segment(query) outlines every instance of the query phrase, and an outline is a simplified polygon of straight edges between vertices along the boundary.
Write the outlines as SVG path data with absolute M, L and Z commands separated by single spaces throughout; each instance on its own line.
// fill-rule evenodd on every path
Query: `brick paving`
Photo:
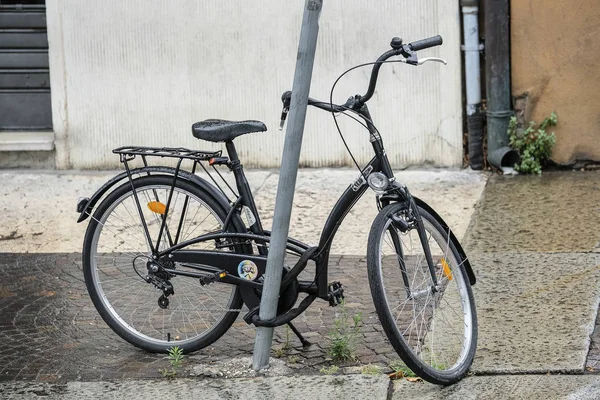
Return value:
M 111 331 L 97 313 L 86 291 L 81 270 L 81 255 L 77 253 L 29 254 L 2 253 L 0 257 L 0 381 L 25 380 L 50 381 L 95 380 L 160 377 L 159 369 L 169 366 L 163 355 L 144 352 L 124 341 Z M 356 359 L 345 364 L 334 363 L 339 366 L 350 365 L 375 364 L 385 367 L 398 358 L 385 336 L 375 314 L 369 289 L 364 258 L 353 256 L 332 256 L 330 260 L 330 281 L 338 280 L 344 283 L 348 314 L 353 315 L 361 312 L 363 324 L 356 346 Z M 328 355 L 329 343 L 328 335 L 341 308 L 332 308 L 324 301 L 316 300 L 306 312 L 294 321 L 296 326 L 313 345 L 304 349 L 295 336 L 284 327 L 276 328 L 272 356 L 279 357 L 300 373 L 317 373 L 319 369 L 332 363 Z M 233 327 L 214 344 L 189 356 L 187 365 L 210 364 L 232 358 L 252 355 L 255 329 L 242 321 L 242 312 Z

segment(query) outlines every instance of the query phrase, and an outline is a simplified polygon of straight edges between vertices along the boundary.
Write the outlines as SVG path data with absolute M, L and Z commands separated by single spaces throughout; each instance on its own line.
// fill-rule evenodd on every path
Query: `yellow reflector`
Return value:
M 444 275 L 449 279 L 447 280 L 451 280 L 453 279 L 452 272 L 448 264 L 445 259 L 446 258 L 442 258 L 441 261 L 441 262 L 443 269 Z
M 224 278 L 227 274 L 226 272 L 221 272 L 219 275 L 220 278 Z
M 166 205 L 160 202 L 154 201 L 153 202 L 149 202 L 147 205 L 148 207 L 152 212 L 164 215 L 166 211 Z

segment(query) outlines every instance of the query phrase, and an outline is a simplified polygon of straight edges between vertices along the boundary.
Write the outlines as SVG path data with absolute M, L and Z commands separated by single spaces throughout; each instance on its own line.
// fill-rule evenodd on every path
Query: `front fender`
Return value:
M 450 239 L 459 253 L 462 259 L 459 261 L 463 263 L 471 285 L 475 285 L 476 281 L 476 277 L 473 270 L 468 258 L 465 252 L 460 243 L 452 231 L 441 217 L 426 203 L 422 200 L 414 196 L 412 196 L 418 206 L 424 209 L 435 218 L 437 222 L 441 225 L 444 230 L 449 232 L 450 236 Z
M 109 190 L 120 182 L 128 178 L 127 172 L 122 172 L 108 181 L 102 186 L 88 199 L 81 199 L 78 204 L 77 210 L 81 214 L 76 222 L 81 222 L 87 219 L 91 214 L 96 204 Z M 202 178 L 196 175 L 186 171 L 179 170 L 178 174 L 178 178 L 190 181 L 197 185 L 212 196 L 223 205 L 227 205 L 228 202 L 224 195 L 212 185 Z M 176 172 L 176 168 L 157 166 L 149 166 L 131 170 L 131 175 L 140 174 L 161 174 L 174 176 Z

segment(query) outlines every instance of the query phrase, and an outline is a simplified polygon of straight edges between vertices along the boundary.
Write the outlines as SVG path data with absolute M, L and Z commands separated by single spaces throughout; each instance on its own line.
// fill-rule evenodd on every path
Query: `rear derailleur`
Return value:
M 158 289 L 160 289 L 163 293 L 158 300 L 158 306 L 162 309 L 167 309 L 169 305 L 169 301 L 168 297 L 174 294 L 174 289 L 172 284 L 169 279 L 173 276 L 164 270 L 162 266 L 152 261 L 148 261 L 147 264 L 148 273 L 145 278 L 146 282 L 151 283 Z

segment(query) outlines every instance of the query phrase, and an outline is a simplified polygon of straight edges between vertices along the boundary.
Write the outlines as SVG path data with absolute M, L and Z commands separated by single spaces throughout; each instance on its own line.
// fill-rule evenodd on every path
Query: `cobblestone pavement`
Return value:
M 145 378 L 160 377 L 158 370 L 169 366 L 163 355 L 151 354 L 138 349 L 124 341 L 111 331 L 97 313 L 86 291 L 81 270 L 80 254 L 16 254 L 4 253 L 0 258 L 0 381 L 22 380 L 63 381 L 81 380 L 86 381 L 127 378 Z M 332 256 L 330 266 L 330 280 L 340 280 L 346 287 L 347 311 L 351 316 L 362 312 L 363 325 L 356 347 L 357 361 L 345 365 L 376 364 L 384 367 L 397 358 L 380 327 L 374 311 L 368 285 L 365 260 L 359 257 L 345 256 Z M 278 357 L 300 373 L 318 373 L 319 369 L 330 364 L 327 353 L 329 345 L 328 336 L 340 307 L 332 308 L 324 301 L 317 300 L 306 312 L 295 320 L 295 325 L 313 345 L 304 350 L 296 337 L 284 327 L 276 328 L 273 356 Z M 198 364 L 211 364 L 233 358 L 252 355 L 255 330 L 241 319 L 243 311 L 233 327 L 221 338 L 212 345 L 191 355 L 188 359 L 188 368 Z M 284 351 L 287 342 L 290 348 Z

